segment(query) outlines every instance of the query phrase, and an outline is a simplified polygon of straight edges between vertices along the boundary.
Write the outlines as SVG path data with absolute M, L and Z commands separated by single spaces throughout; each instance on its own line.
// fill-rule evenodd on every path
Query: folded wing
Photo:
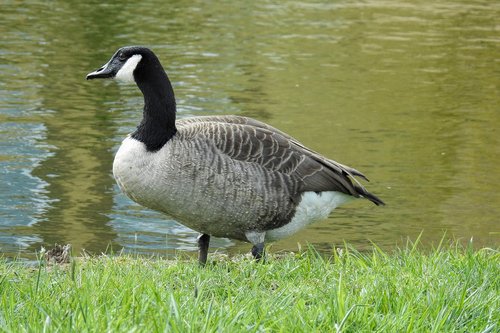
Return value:
M 177 122 L 177 126 L 183 129 L 183 134 L 194 137 L 200 135 L 207 139 L 211 140 L 218 150 L 234 159 L 250 163 L 256 163 L 267 169 L 287 174 L 295 181 L 300 192 L 313 191 L 317 192 L 328 191 L 337 191 L 357 197 L 362 196 L 379 205 L 383 203 L 379 198 L 368 192 L 355 180 L 354 185 L 351 177 L 358 176 L 367 179 L 364 175 L 356 170 L 326 158 L 304 146 L 299 141 L 275 128 L 253 119 L 235 116 L 210 116 L 183 119 Z

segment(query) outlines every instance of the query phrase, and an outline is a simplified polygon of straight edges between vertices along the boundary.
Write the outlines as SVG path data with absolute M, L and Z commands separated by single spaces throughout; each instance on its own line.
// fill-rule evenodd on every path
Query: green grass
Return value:
M 194 260 L 184 259 L 169 261 L 159 259 L 125 256 L 79 259 L 66 266 L 29 267 L 16 262 L 0 261 L 0 330 L 8 332 L 276 332 L 500 332 L 500 255 L 498 249 L 475 250 L 454 245 L 434 250 L 424 251 L 412 246 L 388 254 L 375 248 L 372 253 L 361 253 L 345 248 L 334 253 L 332 258 L 324 258 L 311 249 L 299 254 L 269 256 L 265 264 L 254 262 L 248 258 L 226 259 L 220 257 L 201 269 Z

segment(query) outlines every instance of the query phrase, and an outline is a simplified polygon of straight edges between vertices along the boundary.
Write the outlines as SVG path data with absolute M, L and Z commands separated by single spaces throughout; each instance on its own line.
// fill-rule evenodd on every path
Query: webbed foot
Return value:
M 264 243 L 262 242 L 263 243 L 259 243 L 253 246 L 251 252 L 254 257 L 256 261 L 260 261 L 264 256 L 265 255 L 264 250 Z

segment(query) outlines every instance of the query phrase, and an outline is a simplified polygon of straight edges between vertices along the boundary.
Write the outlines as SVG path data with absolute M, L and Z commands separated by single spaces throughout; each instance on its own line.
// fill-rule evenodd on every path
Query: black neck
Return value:
M 143 118 L 136 130 L 132 135 L 133 138 L 144 143 L 148 151 L 156 151 L 162 148 L 167 141 L 175 135 L 177 131 L 175 126 L 176 112 L 176 104 L 173 89 L 167 75 L 159 63 L 155 64 L 151 64 L 152 66 L 137 68 L 134 74 L 135 81 L 142 92 L 144 96 L 144 103 Z

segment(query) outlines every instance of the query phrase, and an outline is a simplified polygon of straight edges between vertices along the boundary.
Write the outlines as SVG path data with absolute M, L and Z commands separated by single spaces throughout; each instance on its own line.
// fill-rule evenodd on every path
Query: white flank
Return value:
M 136 68 L 137 64 L 139 63 L 142 58 L 142 55 L 136 54 L 129 58 L 117 73 L 115 77 L 117 80 L 125 82 L 135 82 L 134 78 L 133 73 Z
M 296 209 L 295 214 L 290 223 L 276 229 L 270 230 L 266 232 L 266 240 L 275 240 L 285 238 L 295 233 L 310 224 L 317 221 L 326 219 L 331 212 L 337 207 L 355 198 L 354 197 L 340 192 L 330 191 L 328 192 L 321 192 L 318 194 L 315 192 L 306 192 L 302 195 L 302 199 Z

